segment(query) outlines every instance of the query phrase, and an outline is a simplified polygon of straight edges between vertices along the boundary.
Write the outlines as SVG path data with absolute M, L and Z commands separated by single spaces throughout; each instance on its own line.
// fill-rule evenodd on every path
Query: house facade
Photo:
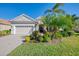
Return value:
M 11 29 L 11 25 L 10 21 L 4 20 L 5 19 L 0 19 L 0 31 L 6 30 L 10 30 Z
M 33 20 L 36 20 L 24 14 L 23 14 L 19 16 L 18 16 L 10 21 L 12 26 L 11 30 L 11 34 L 15 34 L 24 35 L 30 35 L 34 30 L 38 30 L 38 26 L 36 21 Z

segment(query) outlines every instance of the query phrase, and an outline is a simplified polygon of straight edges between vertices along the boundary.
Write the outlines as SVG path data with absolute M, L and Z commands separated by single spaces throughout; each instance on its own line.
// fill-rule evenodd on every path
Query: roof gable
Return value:
M 23 14 L 19 16 L 18 16 L 10 21 L 12 22 L 10 23 L 15 24 L 35 24 L 35 20 L 32 18 L 24 14 Z
M 22 15 L 15 17 L 17 18 L 15 18 L 10 21 L 34 21 L 34 19 L 27 15 L 23 14 L 20 14 Z

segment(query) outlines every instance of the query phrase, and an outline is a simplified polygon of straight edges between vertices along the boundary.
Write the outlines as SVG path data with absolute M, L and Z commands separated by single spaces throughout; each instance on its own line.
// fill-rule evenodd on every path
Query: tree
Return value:
M 60 9 L 59 8 L 59 7 L 65 5 L 62 3 L 56 3 L 52 9 L 49 9 L 45 11 L 45 13 L 57 15 L 56 14 L 62 13 L 60 14 L 65 14 L 64 10 Z
M 72 18 L 73 22 L 79 19 L 79 17 L 74 14 L 72 15 L 71 15 L 73 19 Z
M 67 16 L 72 17 L 73 27 L 74 30 L 78 25 L 78 22 L 77 22 L 79 19 L 79 17 L 74 14 L 72 15 L 66 14 Z
M 73 25 L 74 21 L 72 21 L 79 18 L 74 15 L 64 14 L 65 13 L 64 10 L 60 9 L 59 8 L 59 7 L 64 5 L 65 4 L 58 3 L 56 4 L 55 4 L 53 8 L 46 11 L 46 13 L 49 13 L 47 14 L 42 18 L 43 24 L 45 24 L 48 29 L 48 33 L 49 32 L 53 33 L 51 35 L 52 38 L 53 36 L 56 37 L 56 35 L 55 34 L 60 31 L 61 28 L 64 32 L 66 32 L 71 31 L 73 27 L 74 23 Z
M 49 14 L 47 15 L 42 17 L 41 19 L 44 25 L 47 27 L 48 31 L 50 31 L 50 25 L 51 19 L 50 21 L 51 15 Z
M 65 5 L 62 3 L 56 3 L 52 9 L 49 9 L 44 12 L 48 14 L 44 17 L 44 20 L 42 20 L 45 25 L 50 27 L 46 27 L 48 28 L 48 31 L 52 29 L 52 26 L 51 28 L 50 24 L 52 20 L 51 19 L 51 15 L 55 15 L 53 17 L 59 16 L 57 15 L 60 14 L 64 14 L 65 13 L 64 10 L 60 9 L 59 8 L 59 7 Z
M 47 15 L 46 17 L 45 15 L 43 19 L 42 17 L 43 22 L 47 27 L 48 28 L 52 29 L 48 32 L 52 32 L 52 35 L 50 35 L 55 37 L 55 35 L 58 31 L 59 32 L 60 27 L 63 31 L 64 29 L 68 31 L 72 30 L 73 25 L 72 18 L 71 16 L 63 15 L 55 16 L 57 15 Z
M 77 32 L 79 32 L 79 19 L 75 21 L 74 31 Z

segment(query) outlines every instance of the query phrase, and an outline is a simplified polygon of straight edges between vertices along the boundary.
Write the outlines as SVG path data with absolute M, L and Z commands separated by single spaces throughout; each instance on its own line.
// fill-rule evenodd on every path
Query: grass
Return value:
M 71 37 L 63 38 L 63 41 L 61 43 L 54 45 L 49 45 L 45 43 L 35 43 L 23 44 L 19 46 L 14 50 L 10 53 L 7 55 L 16 56 L 27 56 L 25 55 L 30 56 L 79 56 L 79 36 L 75 37 L 77 36 L 73 36 Z

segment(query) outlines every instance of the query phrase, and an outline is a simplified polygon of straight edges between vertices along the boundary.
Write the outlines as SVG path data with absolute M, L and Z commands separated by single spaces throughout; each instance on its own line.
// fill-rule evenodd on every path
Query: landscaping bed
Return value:
M 42 42 L 38 43 L 26 43 L 19 46 L 14 50 L 10 53 L 7 55 L 12 56 L 79 56 L 79 36 L 70 36 L 72 37 L 67 37 L 63 38 L 63 41 L 59 43 L 54 45 L 55 44 L 51 44 L 41 43 Z

